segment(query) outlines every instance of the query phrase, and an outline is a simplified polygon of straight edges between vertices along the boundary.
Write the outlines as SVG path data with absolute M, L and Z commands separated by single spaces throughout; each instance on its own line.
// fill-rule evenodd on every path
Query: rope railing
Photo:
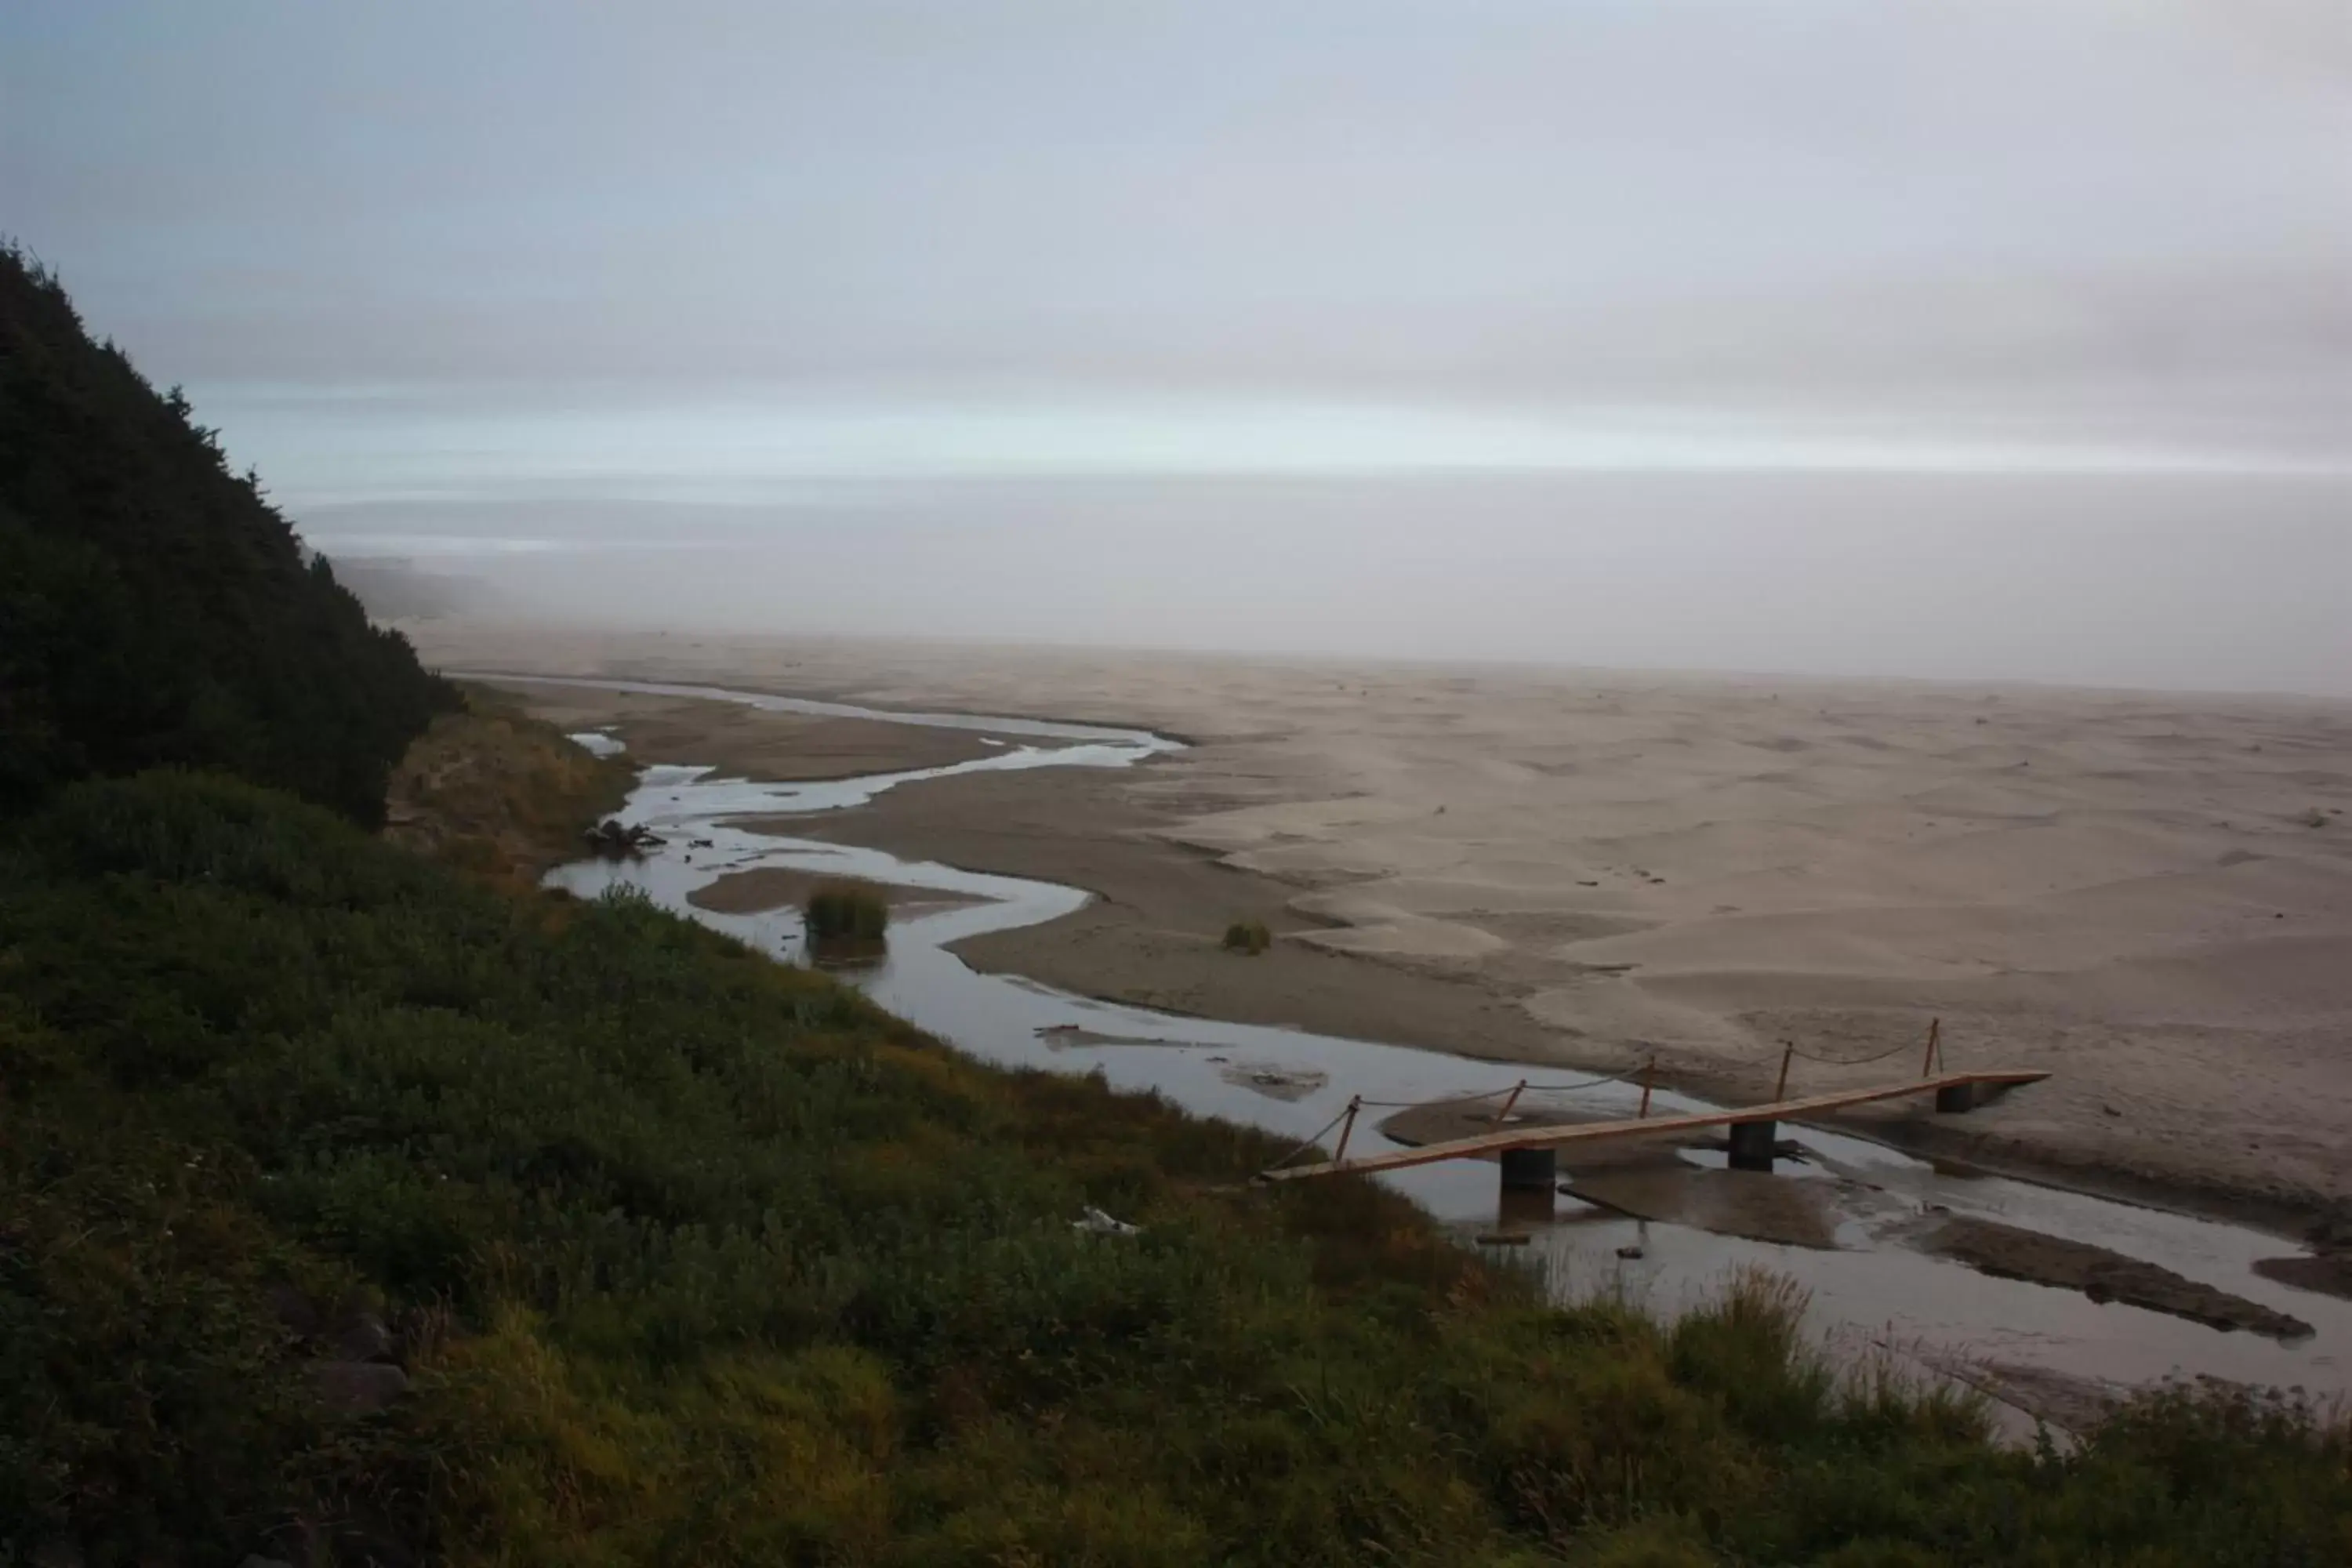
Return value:
M 1801 1059 L 1834 1067 L 1849 1067 L 1868 1065 L 1915 1048 L 1910 1041 L 1897 1043 L 1885 1051 L 1856 1058 L 1835 1058 L 1807 1051 L 1782 1041 L 1783 1048 Z
M 1360 1101 L 1351 1100 L 1348 1107 L 1344 1108 L 1328 1122 L 1269 1164 L 1268 1169 L 1279 1169 L 1306 1151 L 1318 1145 L 1324 1135 L 1350 1117 L 1360 1106 Z
M 1525 1080 L 1486 1091 L 1444 1095 L 1429 1099 L 1405 1101 L 1365 1100 L 1361 1102 L 1366 1108 L 1411 1109 L 1454 1104 L 1472 1104 L 1481 1100 L 1504 1098 L 1517 1093 L 1547 1093 L 1571 1092 L 1614 1083 L 1629 1083 L 1634 1080 L 1626 1074 L 1613 1074 L 1559 1083 L 1540 1083 Z
M 1546 1083 L 1528 1082 L 1525 1086 L 1528 1092 L 1570 1092 L 1613 1083 L 1630 1083 L 1635 1080 L 1630 1075 L 1621 1073 L 1561 1083 Z

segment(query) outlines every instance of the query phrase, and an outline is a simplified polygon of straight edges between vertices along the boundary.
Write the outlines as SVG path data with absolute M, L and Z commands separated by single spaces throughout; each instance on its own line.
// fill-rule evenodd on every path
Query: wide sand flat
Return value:
M 1047 933 L 1011 932 L 973 944 L 974 961 L 1095 991 L 1503 1056 L 1618 1068 L 1655 1057 L 1666 1074 L 1723 1092 L 1769 1092 L 1783 1039 L 1853 1067 L 1801 1060 L 1793 1087 L 1824 1089 L 1911 1071 L 1929 1017 L 1942 1017 L 1953 1063 L 2053 1068 L 2054 1080 L 1941 1130 L 1986 1152 L 2303 1205 L 2352 1196 L 2352 707 L 2286 700 L 1506 669 L 1416 668 L 1132 654 L 582 634 L 432 622 L 414 628 L 428 656 L 449 666 L 691 679 L 868 701 L 1146 723 L 1192 737 L 1194 749 L 1130 774 L 1038 774 L 1034 788 L 1087 793 L 1017 824 L 1015 776 L 913 785 L 824 826 L 841 838 L 1095 886 L 1107 901 Z M 1275 962 L 1227 958 L 1213 947 L 1225 917 L 1270 908 L 1281 917 Z M 1151 867 L 1216 867 L 1229 881 L 1171 872 L 1181 892 L 1156 895 Z

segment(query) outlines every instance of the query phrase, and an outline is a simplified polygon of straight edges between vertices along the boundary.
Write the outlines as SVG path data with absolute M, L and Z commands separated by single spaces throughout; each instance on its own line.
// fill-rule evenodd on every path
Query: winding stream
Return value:
M 1827 1184 L 1834 1247 L 1792 1247 L 1627 1217 L 1565 1196 L 1527 1211 L 1517 1194 L 1504 1221 L 1530 1238 L 1517 1250 L 1563 1299 L 1612 1290 L 1668 1312 L 1717 1290 L 1729 1268 L 1756 1264 L 1787 1275 L 1811 1291 L 1813 1321 L 1833 1349 L 1932 1361 L 1953 1354 L 2124 1384 L 2196 1374 L 2304 1389 L 2326 1398 L 2352 1394 L 2352 1303 L 2277 1284 L 2252 1272 L 2253 1261 L 2297 1250 L 2267 1233 L 2015 1180 L 1940 1167 L 1861 1138 L 1783 1123 L 1806 1157 L 1780 1167 L 1782 1179 Z M 706 768 L 647 767 L 622 816 L 662 834 L 667 844 L 639 860 L 585 859 L 551 871 L 547 882 L 588 898 L 621 885 L 789 962 L 803 956 L 796 910 L 721 915 L 689 903 L 693 891 L 734 872 L 770 867 L 857 877 L 979 900 L 894 921 L 887 960 L 849 978 L 883 1005 L 973 1056 L 1005 1065 L 1098 1072 L 1121 1089 L 1153 1089 L 1185 1108 L 1304 1140 L 1331 1121 L 1351 1095 L 1400 1103 L 1496 1090 L 1521 1078 L 1577 1076 L 1286 1029 L 1200 1020 L 1074 996 L 1016 977 L 978 974 L 946 949 L 961 938 L 1050 921 L 1080 908 L 1091 895 L 1074 888 L 901 860 L 885 852 L 746 831 L 738 820 L 838 810 L 905 783 L 987 770 L 1130 766 L 1181 744 L 1145 731 L 951 713 L 909 713 L 692 685 L 533 677 L 549 684 L 740 702 L 768 710 L 977 731 L 1003 749 L 954 765 L 822 783 L 761 784 L 716 778 Z M 2062 1289 L 1990 1276 L 1915 1249 L 1906 1239 L 1938 1208 L 2104 1246 L 2293 1315 L 2314 1326 L 2311 1336 L 2284 1343 Z M 1497 1226 L 1497 1172 L 1486 1163 L 1449 1162 L 1382 1176 L 1468 1239 Z M 1552 1097 L 1553 1103 L 1592 1114 L 1631 1115 L 1638 1091 L 1611 1083 Z M 1367 1116 L 1355 1131 L 1351 1152 L 1393 1147 Z M 1655 1108 L 1699 1110 L 1703 1102 L 1660 1090 Z M 1721 1168 L 1722 1154 L 1685 1150 L 1685 1163 Z

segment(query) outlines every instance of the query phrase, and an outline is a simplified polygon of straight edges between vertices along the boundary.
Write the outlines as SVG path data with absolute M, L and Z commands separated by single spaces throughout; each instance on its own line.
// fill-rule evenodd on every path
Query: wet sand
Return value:
M 1769 1096 L 1785 1037 L 1802 1047 L 1792 1091 L 1906 1077 L 1928 1019 L 1941 1016 L 1953 1064 L 2051 1068 L 2053 1080 L 1960 1119 L 1899 1106 L 1858 1124 L 1913 1145 L 2284 1222 L 2352 1193 L 2352 709 L 2316 702 L 2156 694 L 1230 660 L 1135 654 L 576 634 L 442 622 L 415 628 L 428 655 L 449 666 L 698 680 L 868 701 L 1148 724 L 1198 743 L 1129 773 L 987 774 L 907 786 L 794 831 L 1091 889 L 1099 900 L 1055 925 L 977 938 L 960 950 L 975 965 L 1163 1008 L 1572 1068 L 1625 1069 L 1654 1056 L 1664 1080 L 1733 1102 Z M 1225 922 L 1250 917 L 1277 932 L 1272 952 L 1244 959 L 1215 946 Z
M 2310 1252 L 2259 1260 L 2253 1265 L 2258 1274 L 2299 1289 L 2352 1300 L 2352 1205 L 2331 1209 L 2307 1228 L 2303 1238 Z
M 2184 1318 L 2225 1331 L 2242 1330 L 2287 1341 L 2305 1337 L 2313 1331 L 2309 1323 L 2152 1264 L 2104 1247 L 1979 1218 L 1961 1216 L 1946 1219 L 1923 1237 L 1924 1249 L 1958 1260 L 1991 1275 L 2079 1289 L 2095 1301 L 2113 1300 Z
M 2293 1256 L 2260 1260 L 2253 1267 L 2263 1276 L 2301 1289 L 2352 1300 L 2352 1255 L 2336 1252 L 2306 1256 Z

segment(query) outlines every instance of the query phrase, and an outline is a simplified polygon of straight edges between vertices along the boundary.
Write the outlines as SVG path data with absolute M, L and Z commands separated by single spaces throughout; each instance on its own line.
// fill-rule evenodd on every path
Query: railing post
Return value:
M 1517 1082 L 1511 1090 L 1500 1108 L 1492 1118 L 1492 1124 L 1499 1128 L 1507 1118 L 1516 1104 L 1517 1100 L 1528 1086 L 1528 1080 L 1522 1079 Z
M 1639 1110 L 1637 1113 L 1638 1119 L 1646 1119 L 1651 1103 L 1655 1060 L 1654 1056 L 1644 1066 L 1642 1076 L 1642 1093 Z
M 1346 1110 L 1344 1121 L 1332 1163 L 1337 1164 L 1344 1162 L 1348 1143 L 1360 1107 L 1360 1094 L 1351 1098 Z
M 1784 1041 L 1784 1052 L 1778 1077 L 1773 1100 L 1777 1103 L 1784 1100 L 1794 1049 L 1792 1042 Z

